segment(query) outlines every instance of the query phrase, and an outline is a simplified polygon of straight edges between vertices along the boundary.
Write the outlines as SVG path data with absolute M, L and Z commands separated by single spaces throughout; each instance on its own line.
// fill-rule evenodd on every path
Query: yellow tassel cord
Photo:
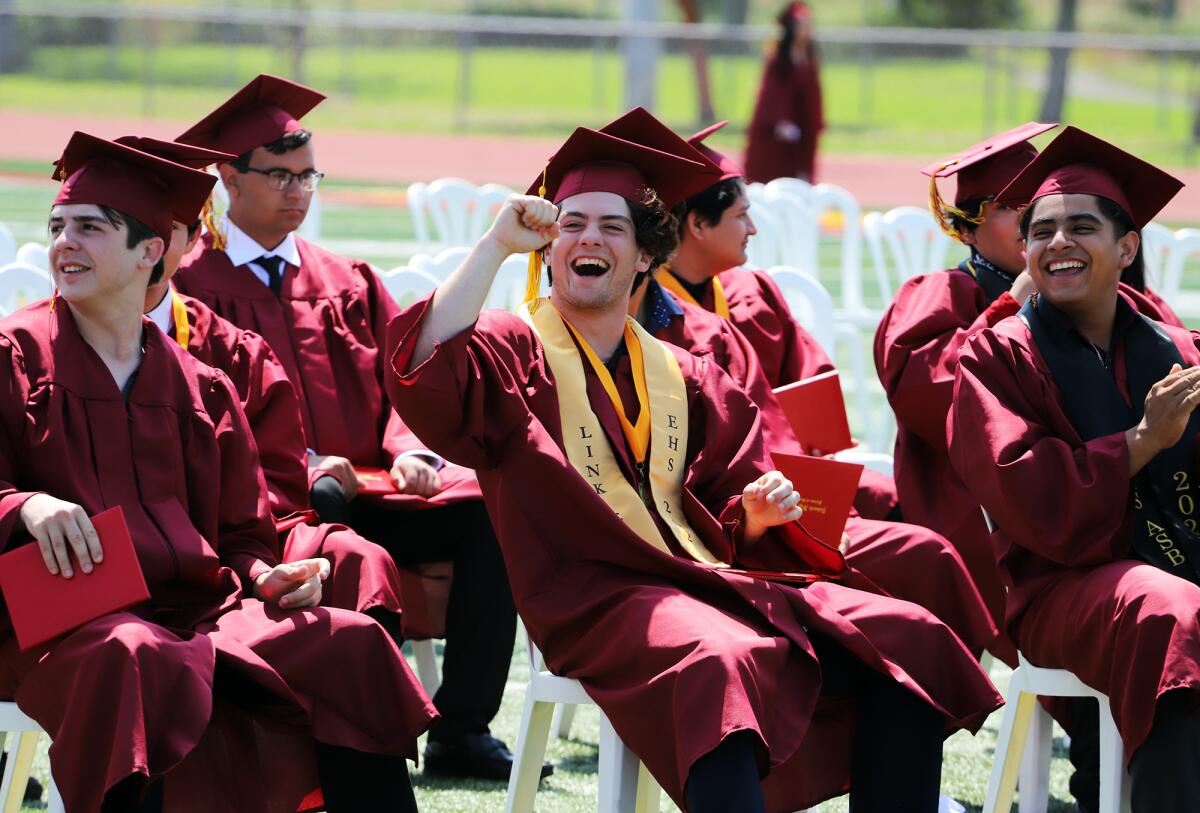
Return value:
M 202 210 L 201 217 L 203 223 L 207 231 L 212 235 L 213 247 L 218 250 L 224 250 L 227 242 L 226 236 L 221 223 L 216 216 L 213 198 L 210 196 L 206 201 Z
M 954 239 L 961 242 L 961 236 L 949 220 L 954 217 L 977 226 L 983 223 L 982 209 L 979 215 L 972 216 L 955 206 L 944 201 L 941 197 L 937 185 L 936 172 L 930 177 L 929 208 L 942 231 Z M 955 162 L 948 162 L 939 167 L 939 171 L 949 166 Z
M 540 282 L 542 267 L 541 250 L 530 251 L 528 264 L 527 285 L 523 302 L 527 305 L 530 314 L 535 313 L 539 303 L 540 293 Z M 543 179 L 538 191 L 538 196 L 545 199 L 546 191 L 546 177 L 548 170 L 548 164 L 543 169 Z

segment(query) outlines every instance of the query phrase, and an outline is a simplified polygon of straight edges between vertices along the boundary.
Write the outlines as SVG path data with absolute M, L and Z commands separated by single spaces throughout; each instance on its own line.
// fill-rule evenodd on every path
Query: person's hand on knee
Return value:
M 254 595 L 265 603 L 274 604 L 285 609 L 298 609 L 319 606 L 322 596 L 322 583 L 328 578 L 330 571 L 330 563 L 321 557 L 277 565 L 269 571 L 260 575 L 254 582 Z
M 358 492 L 358 479 L 352 463 L 346 458 L 333 455 L 310 455 L 309 460 L 309 467 L 316 470 L 326 472 L 340 483 L 347 500 L 353 500 Z
M 391 476 L 398 491 L 403 494 L 412 494 L 426 498 L 436 495 L 441 489 L 440 477 L 436 469 L 425 460 L 418 456 L 406 455 L 396 459 L 391 471 Z

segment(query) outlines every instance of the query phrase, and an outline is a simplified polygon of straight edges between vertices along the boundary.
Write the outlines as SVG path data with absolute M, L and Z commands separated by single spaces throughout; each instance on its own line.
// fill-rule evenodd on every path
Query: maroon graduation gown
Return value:
M 946 715 L 950 727 L 977 727 L 1000 700 L 972 657 L 950 630 L 918 606 L 824 581 L 803 589 L 758 581 L 661 552 L 636 536 L 575 471 L 563 453 L 556 387 L 530 327 L 508 312 L 484 311 L 475 326 L 440 344 L 430 358 L 406 374 L 427 300 L 406 309 L 391 327 L 392 400 L 410 427 L 435 450 L 475 467 L 504 553 L 518 610 L 553 672 L 578 679 L 677 804 L 692 763 L 735 730 L 754 730 L 764 743 L 771 771 L 764 783 L 771 811 L 791 811 L 841 792 L 846 788 L 851 726 L 846 707 L 818 702 L 820 677 L 805 628 L 829 635 L 877 670 L 894 676 Z M 683 502 L 689 523 L 713 552 L 752 567 L 795 568 L 794 525 L 773 529 L 751 550 L 740 550 L 741 490 L 771 466 L 761 443 L 756 410 L 745 394 L 708 361 L 672 347 L 685 378 L 690 423 Z M 588 393 L 626 478 L 633 482 L 632 465 L 612 404 L 589 371 Z M 627 357 L 615 374 L 625 404 L 636 404 Z
M 891 595 L 924 606 L 953 630 L 974 653 L 981 653 L 996 637 L 1003 616 L 994 621 L 958 552 L 940 534 L 918 525 L 865 519 L 852 508 L 845 530 L 851 542 L 846 561 Z M 737 329 L 724 319 L 690 303 L 674 300 L 683 310 L 654 335 L 660 339 L 695 354 L 708 355 L 759 407 L 764 445 L 768 452 L 804 453 L 759 366 L 753 349 Z
M 245 267 L 234 267 L 224 251 L 213 248 L 211 236 L 206 234 L 181 264 L 173 282 L 179 290 L 202 301 L 223 318 L 264 338 L 283 366 L 298 395 L 307 447 L 322 455 L 339 455 L 359 465 L 390 469 L 394 456 L 420 445 L 391 409 L 383 384 L 384 363 L 382 353 L 387 323 L 398 312 L 395 304 L 367 264 L 341 257 L 297 237 L 296 242 L 301 258 L 300 269 L 286 265 L 278 298 Z M 429 500 L 411 494 L 372 498 L 410 510 L 480 497 L 474 473 L 452 465 L 441 473 L 443 490 Z
M 823 112 L 818 61 L 810 59 L 799 65 L 793 64 L 787 54 L 775 53 L 766 60 L 756 103 L 749 128 L 744 164 L 747 181 L 765 183 L 779 177 L 803 177 L 815 183 L 815 159 L 819 134 L 824 128 Z M 775 126 L 782 121 L 790 121 L 801 128 L 800 142 L 787 142 L 775 138 Z
M 730 310 L 730 321 L 744 335 L 756 352 L 768 383 L 775 388 L 835 369 L 834 364 L 811 334 L 796 322 L 778 286 L 765 272 L 734 267 L 718 275 Z M 855 503 L 856 509 L 865 517 L 872 519 L 885 519 L 897 505 L 896 487 L 892 478 L 870 469 L 864 469 Z M 710 286 L 700 304 L 712 312 L 715 307 Z
M 293 387 L 270 347 L 255 333 L 237 328 L 196 299 L 180 293 L 189 321 L 188 350 L 196 359 L 227 374 L 235 387 L 262 460 L 271 509 L 284 540 L 283 562 L 322 557 L 331 562 L 331 574 L 324 586 L 322 605 L 364 612 L 378 606 L 400 615 L 400 577 L 395 564 L 387 551 L 344 526 L 306 521 L 295 514 L 309 510 L 307 455 L 297 398 Z
M 1023 321 L 1014 316 L 968 339 L 960 355 L 948 428 L 950 460 L 978 502 L 988 509 L 998 528 L 992 539 L 1008 591 L 1007 628 L 1026 658 L 1037 665 L 1071 670 L 1085 683 L 1107 694 L 1128 758 L 1142 743 L 1152 723 L 1156 699 L 1168 690 L 1200 688 L 1200 586 L 1130 557 L 1133 518 L 1128 454 L 1123 431 L 1084 443 L 1066 414 L 1057 385 Z M 1197 334 L 1170 326 L 1164 327 L 1188 365 L 1200 364 Z M 1119 340 L 1113 347 L 1116 381 L 1127 399 L 1123 353 Z
M 211 798 L 214 793 L 267 811 L 292 809 L 317 780 L 258 771 L 271 752 L 241 738 L 213 736 L 214 676 L 218 674 L 218 695 L 262 707 L 267 699 L 272 720 L 299 735 L 361 750 L 415 757 L 415 739 L 437 714 L 387 634 L 365 615 L 336 609 L 280 610 L 244 594 L 243 586 L 277 561 L 267 495 L 252 436 L 229 378 L 195 360 L 146 320 L 143 360 L 126 404 L 103 362 L 79 335 L 69 307 L 60 299 L 53 312 L 45 301 L 0 320 L 0 549 L 30 543 L 18 520 L 21 507 L 31 494 L 42 491 L 79 504 L 90 514 L 122 505 L 152 598 L 144 604 L 100 618 L 47 645 L 20 653 L 6 613 L 0 619 L 0 694 L 11 697 L 52 736 L 51 767 L 70 811 L 98 811 L 105 790 L 132 774 L 163 776 L 184 761 L 202 740 L 208 740 L 207 759 L 231 768 L 218 779 L 195 770 L 185 774 L 201 786 L 178 788 L 168 781 L 169 796 Z

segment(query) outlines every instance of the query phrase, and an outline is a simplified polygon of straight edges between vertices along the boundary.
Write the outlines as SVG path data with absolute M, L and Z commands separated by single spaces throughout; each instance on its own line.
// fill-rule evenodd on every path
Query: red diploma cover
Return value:
M 24 545 L 0 556 L 0 585 L 20 648 L 25 650 L 55 638 L 101 616 L 148 600 L 150 596 L 125 520 L 122 509 L 118 506 L 91 517 L 105 556 L 88 575 L 83 572 L 74 553 L 69 551 L 75 575 L 69 579 L 49 573 L 36 542 Z
M 398 492 L 389 472 L 381 468 L 355 466 L 354 470 L 358 480 L 359 488 L 359 494 L 368 496 L 394 494 Z
M 836 371 L 830 371 L 778 388 L 774 392 L 800 445 L 805 449 L 818 450 L 824 454 L 830 454 L 853 446 L 839 375 Z
M 816 457 L 773 453 L 772 457 L 778 470 L 791 481 L 796 492 L 800 494 L 803 513 L 799 521 L 806 533 L 829 547 L 837 549 L 856 494 L 863 465 Z

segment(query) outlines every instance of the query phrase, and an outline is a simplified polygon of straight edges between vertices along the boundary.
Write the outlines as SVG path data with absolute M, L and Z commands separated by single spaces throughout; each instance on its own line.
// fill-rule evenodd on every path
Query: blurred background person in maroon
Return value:
M 806 2 L 793 2 L 783 9 L 777 18 L 782 28 L 780 39 L 774 51 L 767 59 L 752 120 L 749 127 L 745 161 L 747 180 L 751 182 L 766 182 L 781 177 L 795 177 L 814 182 L 818 135 L 824 127 L 817 48 L 812 36 L 811 8 Z

